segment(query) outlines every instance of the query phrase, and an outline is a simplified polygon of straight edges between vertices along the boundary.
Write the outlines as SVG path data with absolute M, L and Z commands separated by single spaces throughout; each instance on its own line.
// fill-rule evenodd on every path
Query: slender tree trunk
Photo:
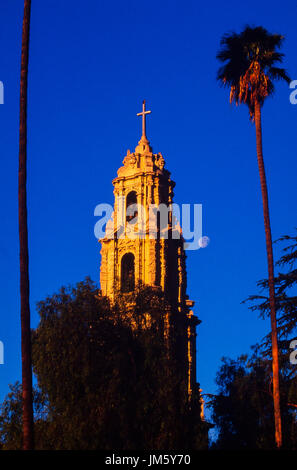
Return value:
M 24 5 L 24 12 L 22 34 L 21 69 L 20 94 L 20 115 L 19 138 L 19 178 L 18 189 L 19 211 L 19 230 L 20 252 L 20 286 L 21 308 L 21 341 L 22 363 L 22 388 L 23 410 L 23 449 L 28 450 L 33 449 L 33 420 L 32 385 L 31 348 L 30 314 L 29 297 L 29 274 L 27 212 L 27 192 L 26 188 L 27 172 L 27 90 L 28 64 L 29 42 L 30 18 L 31 0 L 25 0 Z
M 282 428 L 281 423 L 280 400 L 279 377 L 279 359 L 277 334 L 276 311 L 275 298 L 274 275 L 274 267 L 272 243 L 268 199 L 268 195 L 262 147 L 261 104 L 256 102 L 255 109 L 255 121 L 256 133 L 257 155 L 261 186 L 263 205 L 264 222 L 265 230 L 268 267 L 269 295 L 270 307 L 271 332 L 272 348 L 272 360 L 273 382 L 273 395 L 274 409 L 275 431 L 275 440 L 278 448 L 282 447 Z

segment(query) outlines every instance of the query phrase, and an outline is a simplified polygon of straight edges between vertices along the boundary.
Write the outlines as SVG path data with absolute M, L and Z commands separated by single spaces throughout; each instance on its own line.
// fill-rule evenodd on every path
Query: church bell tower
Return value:
M 196 325 L 200 322 L 191 310 L 195 303 L 187 298 L 186 291 L 187 286 L 184 244 L 181 230 L 172 213 L 173 191 L 175 184 L 172 180 L 170 172 L 165 168 L 165 161 L 161 153 L 154 154 L 146 135 L 146 116 L 152 112 L 147 111 L 143 100 L 142 112 L 136 114 L 142 117 L 142 136 L 133 153 L 128 150 L 121 167 L 117 170 L 117 176 L 113 181 L 115 202 L 113 215 L 107 224 L 105 237 L 100 239 L 101 247 L 101 259 L 100 282 L 102 295 L 107 296 L 113 302 L 116 296 L 131 292 L 140 285 L 161 289 L 172 307 L 173 314 L 172 318 L 177 319 L 177 324 L 182 324 L 184 329 L 184 359 L 186 370 L 189 396 L 196 383 Z M 165 224 L 163 215 L 167 216 Z

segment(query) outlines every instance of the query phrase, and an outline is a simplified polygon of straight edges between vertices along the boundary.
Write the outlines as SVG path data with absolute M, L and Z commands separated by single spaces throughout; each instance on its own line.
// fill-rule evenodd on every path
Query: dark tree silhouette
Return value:
M 208 405 L 212 411 L 212 420 L 216 427 L 217 440 L 211 446 L 217 449 L 240 450 L 264 449 L 268 450 L 274 447 L 273 399 L 271 385 L 271 371 L 270 360 L 260 352 L 259 345 L 253 346 L 254 352 L 250 357 L 245 355 L 234 360 L 224 357 L 216 378 L 217 388 L 217 395 L 208 395 Z M 294 368 L 288 361 L 287 354 L 282 354 L 280 367 L 283 443 L 284 449 L 296 450 L 296 434 L 297 430 L 296 411 L 295 407 L 297 382 L 296 376 L 291 377 Z
M 219 69 L 217 78 L 223 85 L 231 88 L 230 95 L 230 102 L 234 101 L 238 104 L 244 103 L 248 105 L 251 120 L 255 122 L 257 156 L 261 186 L 263 205 L 263 209 L 268 267 L 270 312 L 272 347 L 273 388 L 275 431 L 276 447 L 281 448 L 282 442 L 279 380 L 279 368 L 274 279 L 274 265 L 268 199 L 268 193 L 263 156 L 262 141 L 261 109 L 266 98 L 274 92 L 274 80 L 281 80 L 290 81 L 285 69 L 274 66 L 277 63 L 281 63 L 284 55 L 277 51 L 281 46 L 284 38 L 278 34 L 271 34 L 262 27 L 247 27 L 239 34 L 233 33 L 224 35 L 221 41 L 221 49 L 216 57 L 225 64 Z
M 33 417 L 32 392 L 31 342 L 30 321 L 29 288 L 28 247 L 27 208 L 27 192 L 26 188 L 27 172 L 27 92 L 28 70 L 29 41 L 31 1 L 25 0 L 22 33 L 21 68 L 20 91 L 20 113 L 19 136 L 19 176 L 18 189 L 19 211 L 19 231 L 20 253 L 20 286 L 21 308 L 21 341 L 22 363 L 22 388 L 23 410 L 23 450 L 29 450 L 33 448 Z
M 164 333 L 165 311 L 166 302 L 161 291 L 147 287 L 127 295 L 128 303 L 123 301 L 113 308 L 106 297 L 98 295 L 98 289 L 92 281 L 87 279 L 73 287 L 63 288 L 57 293 L 38 304 L 40 319 L 39 327 L 32 332 L 32 349 L 33 369 L 37 377 L 38 387 L 34 394 L 36 449 L 61 450 L 96 450 L 187 449 L 207 449 L 207 433 L 210 426 L 200 418 L 200 397 L 198 384 L 189 403 L 186 383 L 175 358 L 169 355 Z M 20 413 L 20 387 L 16 384 L 0 408 L 0 445 L 5 449 L 19 449 L 21 438 Z

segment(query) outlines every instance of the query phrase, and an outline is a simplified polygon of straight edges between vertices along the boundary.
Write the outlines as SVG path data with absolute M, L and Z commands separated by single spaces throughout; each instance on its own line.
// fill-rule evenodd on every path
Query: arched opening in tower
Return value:
M 127 215 L 127 211 L 128 207 L 135 205 L 137 205 L 137 195 L 136 191 L 132 191 L 130 192 L 129 192 L 126 198 L 126 220 L 127 222 L 131 222 L 132 219 L 137 218 L 138 214 L 137 210 L 130 209 L 130 214 Z M 135 209 L 137 207 L 133 208 Z M 136 219 L 135 222 L 136 224 Z
M 121 264 L 121 291 L 124 293 L 132 292 L 134 290 L 135 286 L 135 266 L 134 255 L 131 253 L 127 253 L 122 257 Z

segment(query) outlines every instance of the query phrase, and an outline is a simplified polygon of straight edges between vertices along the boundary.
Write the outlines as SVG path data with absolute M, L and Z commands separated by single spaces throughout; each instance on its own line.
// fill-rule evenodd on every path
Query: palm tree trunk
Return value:
M 32 385 L 31 348 L 30 314 L 29 295 L 28 231 L 27 224 L 27 192 L 26 188 L 27 172 L 27 90 L 29 38 L 31 0 L 25 0 L 24 5 L 24 12 L 22 32 L 21 71 L 20 92 L 20 115 L 19 138 L 19 175 L 18 189 L 19 211 L 19 230 L 20 252 L 20 286 L 21 308 L 21 341 L 22 363 L 22 388 L 23 410 L 23 449 L 28 450 L 33 449 L 33 420 Z
M 261 107 L 259 101 L 255 105 L 255 121 L 256 133 L 257 155 L 261 186 L 263 205 L 264 222 L 265 230 L 268 267 L 269 296 L 270 306 L 271 333 L 272 347 L 272 360 L 273 382 L 273 395 L 274 409 L 275 431 L 275 440 L 278 448 L 282 447 L 282 428 L 281 423 L 280 400 L 279 377 L 279 360 L 277 334 L 276 312 L 274 278 L 274 267 L 272 243 L 268 199 L 268 195 L 262 147 Z

